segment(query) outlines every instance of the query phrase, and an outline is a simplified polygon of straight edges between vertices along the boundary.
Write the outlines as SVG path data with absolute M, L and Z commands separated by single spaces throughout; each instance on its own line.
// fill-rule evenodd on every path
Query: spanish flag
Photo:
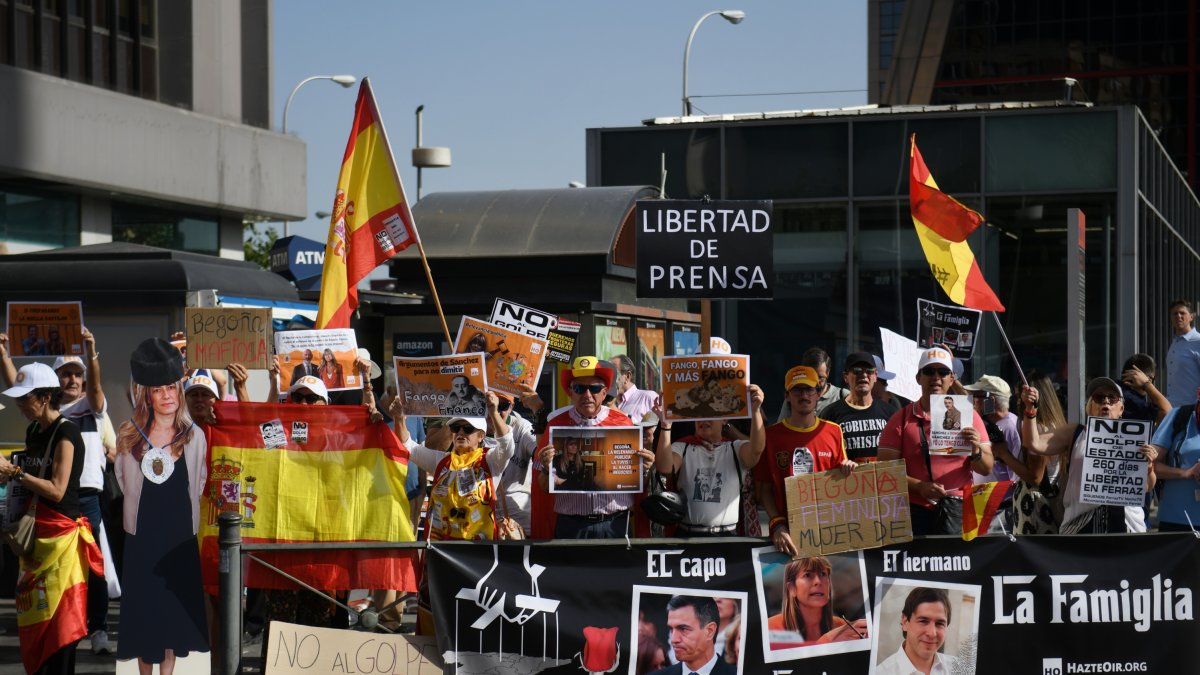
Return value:
M 963 530 L 962 537 L 964 541 L 971 541 L 979 535 L 987 532 L 997 510 L 1004 500 L 1013 483 L 1012 481 L 1000 481 L 981 484 L 971 485 L 964 492 L 964 496 L 962 526 Z
M 103 579 L 103 558 L 85 518 L 73 520 L 48 507 L 36 506 L 36 540 L 33 555 L 22 560 L 16 587 L 15 600 L 21 656 L 27 673 L 34 673 L 59 650 L 80 640 L 87 635 L 86 615 L 88 573 L 89 569 Z
M 1005 309 L 985 280 L 966 239 L 983 221 L 982 216 L 939 190 L 916 145 L 914 133 L 911 138 L 910 199 L 911 215 L 921 244 L 933 275 L 952 301 L 966 307 L 982 310 L 1001 311 Z
M 358 305 L 357 285 L 375 268 L 415 242 L 417 234 L 409 207 L 377 106 L 367 78 L 363 78 L 359 90 L 354 119 L 338 180 L 324 262 L 316 328 L 348 328 L 350 315 Z
M 363 406 L 309 406 L 286 404 L 220 402 L 216 404 L 217 425 L 207 426 L 209 479 L 202 501 L 200 536 L 204 583 L 210 590 L 217 588 L 218 516 L 227 511 L 240 514 L 243 544 L 414 542 L 405 487 L 409 454 L 394 433 L 383 422 L 371 423 Z M 256 556 L 321 590 L 378 589 L 416 591 L 412 549 L 328 550 L 260 553 Z M 257 564 L 247 566 L 246 587 L 295 589 L 293 582 Z

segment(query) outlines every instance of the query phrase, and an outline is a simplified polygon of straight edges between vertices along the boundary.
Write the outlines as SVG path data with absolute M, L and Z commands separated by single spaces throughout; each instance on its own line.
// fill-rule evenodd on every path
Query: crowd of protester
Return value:
M 1175 337 L 1167 353 L 1165 394 L 1156 387 L 1157 365 L 1147 354 L 1132 354 L 1116 377 L 1096 377 L 1087 383 L 1085 410 L 1065 412 L 1060 393 L 1046 374 L 1031 371 L 1018 383 L 988 373 L 962 385 L 962 363 L 941 345 L 923 349 L 916 370 L 920 398 L 910 402 L 887 388 L 894 377 L 878 354 L 854 351 L 837 367 L 823 348 L 808 348 L 780 384 L 749 385 L 748 420 L 669 421 L 658 393 L 638 388 L 634 359 L 580 356 L 560 374 L 567 405 L 553 411 L 531 386 L 520 397 L 489 390 L 485 417 L 408 417 L 402 399 L 365 352 L 356 365 L 367 384 L 362 392 L 329 392 L 329 383 L 345 374 L 297 368 L 285 389 L 275 361 L 268 400 L 298 405 L 366 405 L 375 423 L 389 422 L 411 455 L 406 495 L 419 536 L 427 539 L 572 538 L 767 536 L 779 551 L 795 556 L 782 485 L 791 476 L 884 460 L 905 461 L 914 535 L 953 534 L 960 525 L 964 490 L 973 484 L 1011 480 L 1015 486 L 992 521 L 992 530 L 1024 535 L 1191 530 L 1200 516 L 1200 434 L 1195 419 L 1200 387 L 1200 340 L 1190 303 L 1180 300 L 1169 307 Z M 115 654 L 169 672 L 175 656 L 210 647 L 194 542 L 207 467 L 202 459 L 206 425 L 219 424 L 213 405 L 221 399 L 249 402 L 247 368 L 232 363 L 223 371 L 184 371 L 183 356 L 167 341 L 155 338 L 142 343 L 131 359 L 133 419 L 110 420 L 95 337 L 84 329 L 84 355 L 59 357 L 52 366 L 34 362 L 17 370 L 8 352 L 9 336 L 0 333 L 0 380 L 30 423 L 25 448 L 47 456 L 34 476 L 0 457 L 0 479 L 18 481 L 48 508 L 38 510 L 39 528 L 65 520 L 84 524 L 95 541 L 113 544 L 108 566 L 142 578 L 124 587 L 121 640 Z M 1144 505 L 1158 504 L 1154 521 L 1143 506 L 1098 506 L 1081 500 L 1084 446 L 1083 423 L 1088 416 L 1145 420 L 1157 426 L 1151 441 L 1139 449 L 1150 465 Z M 575 450 L 551 443 L 550 428 L 641 427 L 642 441 L 634 463 L 643 474 L 644 494 L 551 490 L 577 472 Z M 273 618 L 326 626 L 345 620 L 330 602 L 305 593 L 272 591 L 252 594 L 246 627 L 251 632 Z M 931 398 L 970 395 L 975 410 L 962 411 L 962 435 L 971 449 L 955 454 L 929 452 Z M 90 567 L 85 631 L 95 653 L 109 653 L 108 588 L 102 568 Z M 375 592 L 385 626 L 400 627 L 395 592 Z M 52 656 L 38 672 L 72 672 L 74 642 Z M 166 610 L 190 631 L 153 632 Z M 777 420 L 769 424 L 762 407 L 774 396 L 782 402 Z M 838 629 L 817 614 L 803 619 L 824 634 Z M 662 644 L 638 656 L 649 664 L 663 662 Z M 166 474 L 161 482 L 145 471 L 144 461 Z M 377 407 L 371 381 L 386 391 Z M 121 491 L 106 490 L 106 474 L 115 479 Z M 678 493 L 674 510 L 662 494 Z

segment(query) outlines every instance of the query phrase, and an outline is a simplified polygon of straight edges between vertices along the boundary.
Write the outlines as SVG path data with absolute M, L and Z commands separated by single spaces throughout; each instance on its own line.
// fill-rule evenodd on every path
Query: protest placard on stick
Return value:
M 744 419 L 749 417 L 749 357 L 745 355 L 722 354 L 718 355 L 662 356 L 661 392 L 666 420 Z
M 397 394 L 403 402 L 406 415 L 415 417 L 448 416 L 483 417 L 486 413 L 486 400 L 485 395 L 488 385 L 485 366 L 485 354 L 474 353 L 429 357 L 393 357 L 396 379 Z
M 187 362 L 189 368 L 224 368 L 231 363 L 239 363 L 250 369 L 264 369 L 269 368 L 272 325 L 271 320 L 271 310 L 267 308 L 204 308 L 188 307 L 185 312 L 185 335 L 187 343 Z
M 299 330 L 279 332 L 274 335 L 275 349 L 280 358 L 280 376 L 283 382 L 293 384 L 306 375 L 321 378 L 329 391 L 359 389 L 363 387 L 362 377 L 354 365 L 358 355 L 354 329 L 326 329 L 322 330 Z

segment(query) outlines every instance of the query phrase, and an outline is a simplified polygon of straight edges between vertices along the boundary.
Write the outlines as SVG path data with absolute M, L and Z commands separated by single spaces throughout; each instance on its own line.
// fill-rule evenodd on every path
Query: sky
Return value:
M 681 114 L 683 52 L 691 27 L 707 11 L 741 9 L 747 18 L 736 26 L 715 15 L 703 22 L 692 44 L 688 85 L 695 112 L 713 114 L 851 106 L 866 104 L 866 0 L 737 0 L 727 5 L 677 0 L 530 0 L 522 2 L 277 0 L 273 5 L 273 125 L 278 131 L 289 92 L 307 76 L 347 74 L 369 77 L 410 202 L 417 202 L 416 170 L 410 164 L 415 141 L 415 108 L 425 105 L 423 145 L 450 147 L 453 166 L 423 171 L 423 192 L 555 188 L 586 181 L 586 128 L 640 126 L 645 119 Z M 313 81 L 297 92 L 288 112 L 288 131 L 307 143 L 307 220 L 290 224 L 291 232 L 324 242 L 329 225 L 312 214 L 331 210 L 336 180 L 351 125 L 357 86 L 345 89 L 330 81 Z M 781 93 L 790 95 L 715 97 L 709 95 Z

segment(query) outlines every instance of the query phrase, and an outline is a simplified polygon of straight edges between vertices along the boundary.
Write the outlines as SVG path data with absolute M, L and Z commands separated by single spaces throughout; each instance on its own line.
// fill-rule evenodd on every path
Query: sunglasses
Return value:
M 292 395 L 290 399 L 292 403 L 301 403 L 311 405 L 313 405 L 320 401 L 324 400 L 322 397 L 315 394 L 309 394 L 305 395 L 296 393 Z
M 1095 403 L 1101 405 L 1107 404 L 1112 405 L 1122 400 L 1120 399 L 1122 398 L 1114 394 L 1109 394 L 1097 393 L 1092 395 L 1091 400 Z
M 577 384 L 572 384 L 571 388 L 574 393 L 580 395 L 585 392 L 589 392 L 594 395 L 597 395 L 606 388 L 604 384 L 593 384 L 589 385 Z
M 932 366 L 927 366 L 919 371 L 923 376 L 931 377 L 936 376 L 942 378 L 948 377 L 952 374 L 951 370 L 944 368 L 936 368 Z
M 849 372 L 857 376 L 866 374 L 867 375 L 871 375 L 876 373 L 877 371 L 875 367 L 866 367 L 856 366 L 849 369 Z
M 469 434 L 475 431 L 474 427 L 466 423 L 456 423 L 448 426 L 451 432 L 456 433 L 464 433 Z

